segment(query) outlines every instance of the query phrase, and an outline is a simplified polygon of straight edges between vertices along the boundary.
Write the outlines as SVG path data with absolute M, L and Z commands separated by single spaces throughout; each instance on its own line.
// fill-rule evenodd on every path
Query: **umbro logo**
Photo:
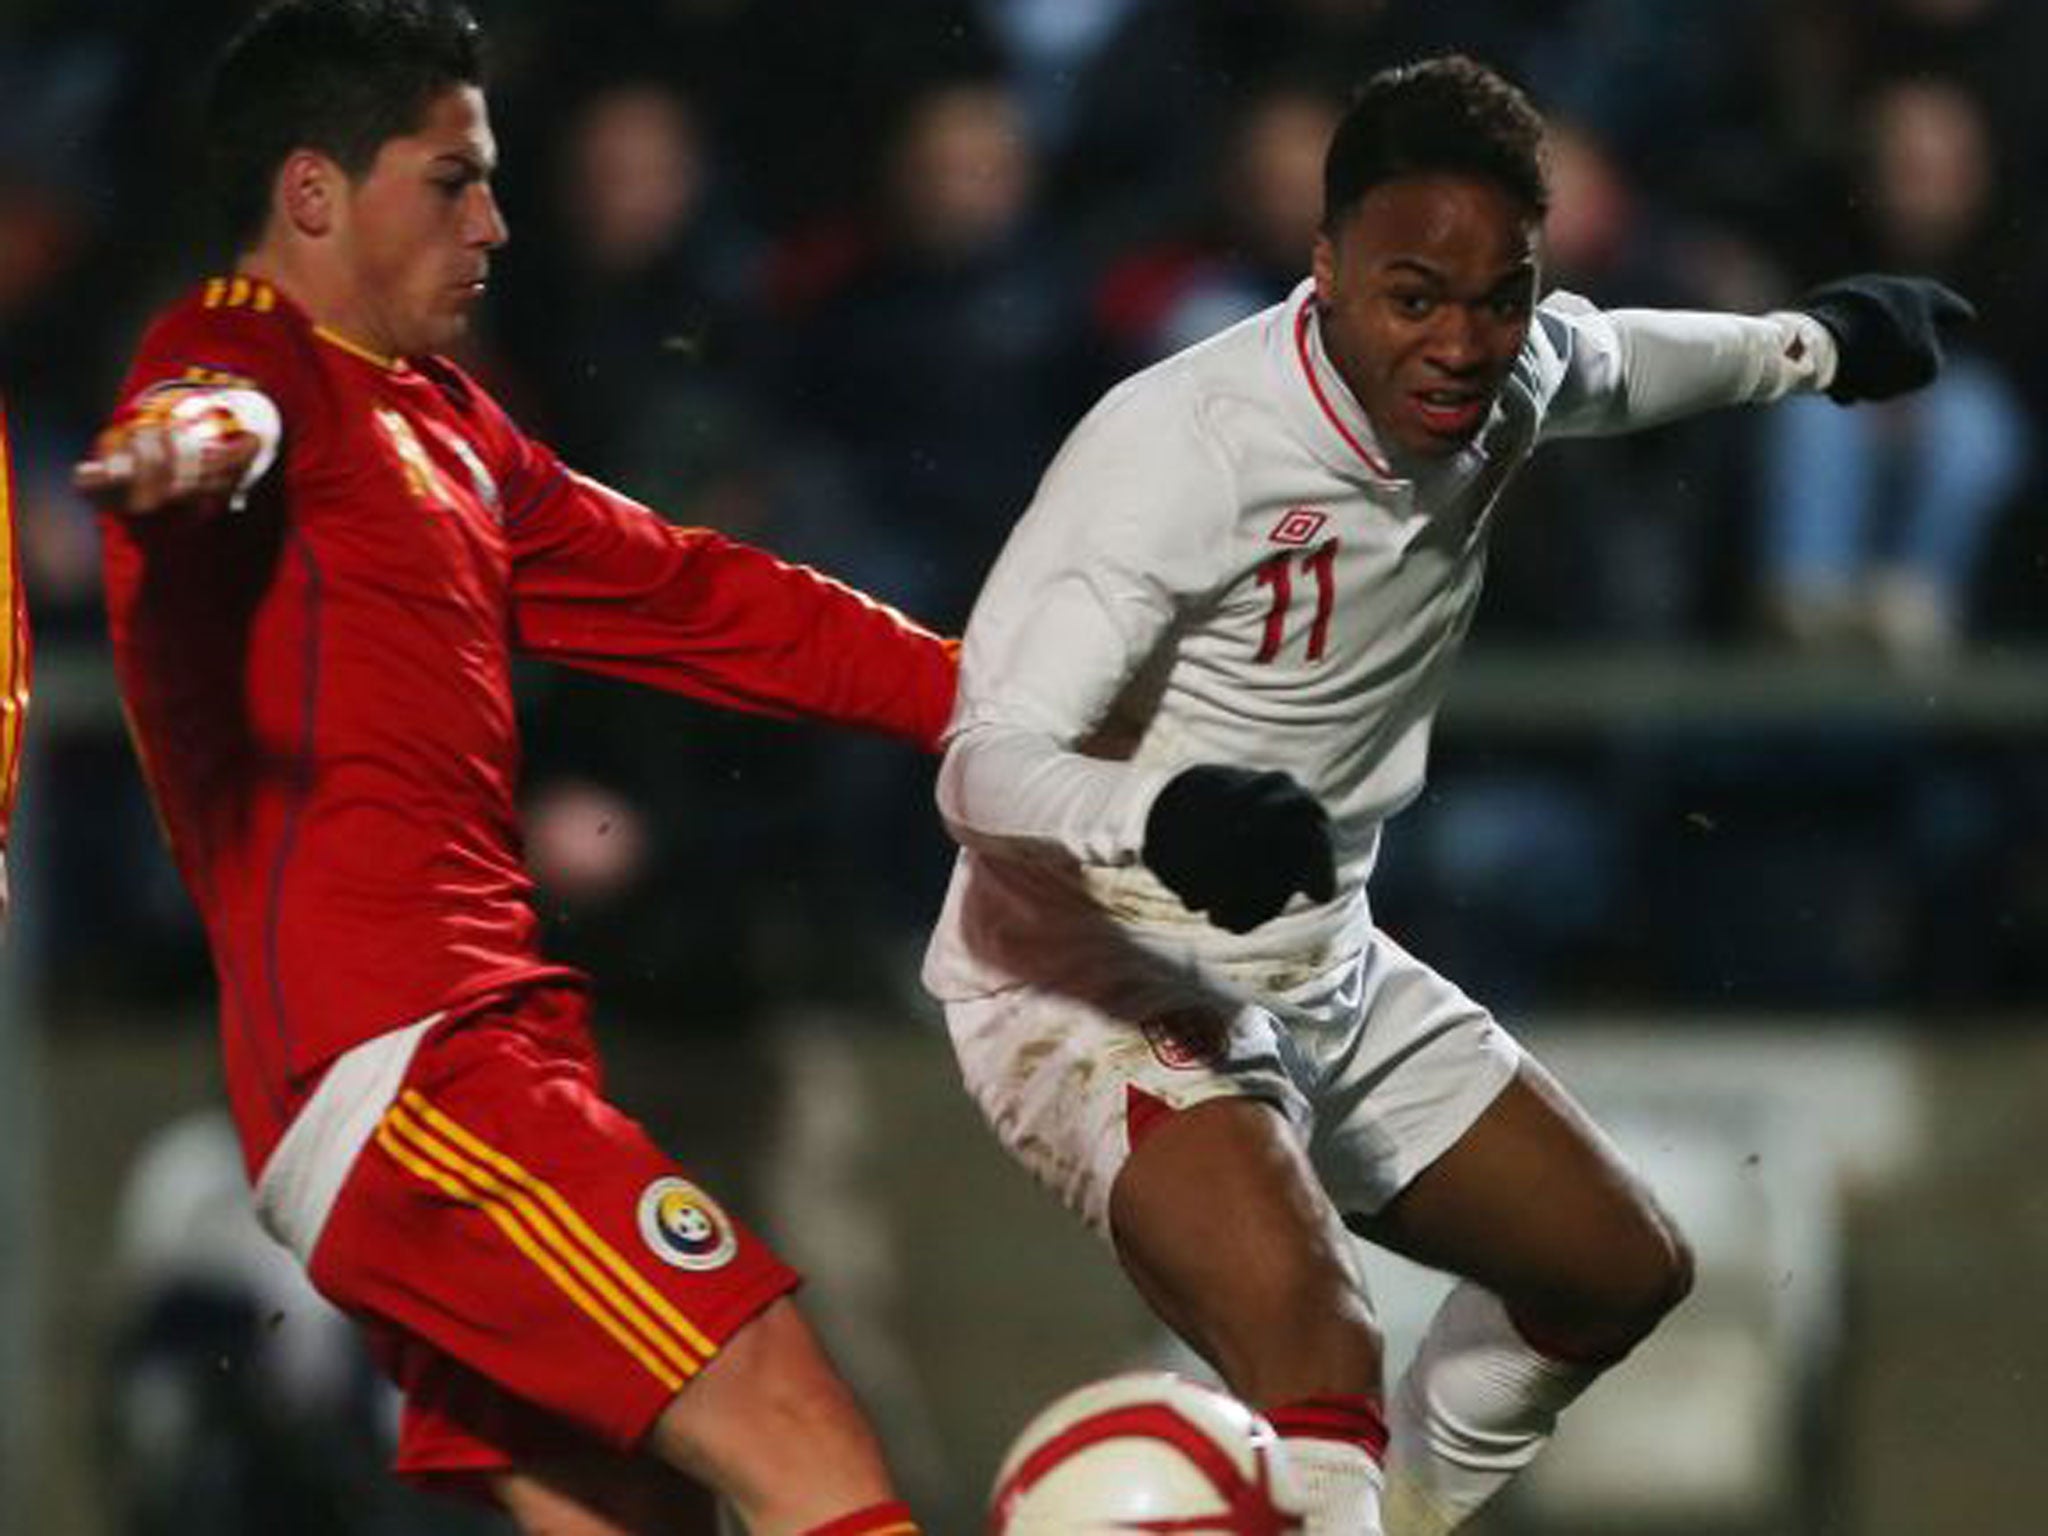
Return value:
M 1315 539 L 1329 521 L 1329 514 L 1323 510 L 1307 506 L 1297 506 L 1287 510 L 1274 525 L 1269 534 L 1269 541 L 1284 546 L 1303 546 Z

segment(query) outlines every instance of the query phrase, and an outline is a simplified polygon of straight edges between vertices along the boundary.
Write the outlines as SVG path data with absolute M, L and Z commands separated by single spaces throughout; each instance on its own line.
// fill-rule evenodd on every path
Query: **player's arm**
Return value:
M 968 628 L 962 662 L 961 700 L 937 787 L 940 812 L 956 841 L 997 857 L 1118 865 L 1142 862 L 1188 905 L 1234 931 L 1245 932 L 1278 913 L 1297 889 L 1323 901 L 1334 893 L 1328 818 L 1312 797 L 1285 774 L 1215 763 L 1143 767 L 1085 750 L 1141 671 L 1156 663 L 1178 624 L 1193 620 L 1215 578 L 1201 557 L 1228 529 L 1234 507 L 1230 469 L 1201 436 L 1137 408 L 1100 410 L 1070 440 L 989 577 Z
M 212 387 L 173 381 L 142 391 L 97 435 L 91 455 L 77 466 L 73 476 L 78 489 L 109 509 L 131 515 L 153 515 L 177 509 L 210 509 L 238 506 L 275 461 L 282 436 L 282 417 L 271 397 L 255 387 Z
M 1234 932 L 1247 932 L 1279 913 L 1297 890 L 1326 902 L 1335 890 L 1332 833 L 1323 807 L 1286 773 L 1215 762 L 1146 769 L 1076 749 L 1167 629 L 1138 592 L 1071 568 L 1044 584 L 1015 579 L 999 564 L 970 624 L 963 660 L 961 708 L 938 781 L 938 806 L 951 834 L 962 844 L 1004 858 L 1065 859 L 1096 865 L 1144 864 L 1188 906 Z
M 1146 816 L 1171 773 L 1135 766 L 1094 744 L 1127 686 L 1169 645 L 1171 630 L 1215 582 L 1213 549 L 1227 536 L 1233 503 L 1231 467 L 1202 434 L 1190 427 L 1186 408 L 1157 389 L 1125 386 L 1091 411 L 1062 447 L 982 587 L 964 638 L 959 701 L 938 786 L 939 809 L 956 841 L 999 856 L 1119 865 L 1141 858 Z
M 1015 537 L 981 593 L 963 646 L 960 703 L 938 780 L 938 806 L 951 834 L 963 845 L 1010 858 L 1068 858 L 1086 864 L 1119 865 L 1139 860 L 1149 808 L 1172 774 L 1080 751 L 1172 620 L 1162 594 L 1142 580 L 1119 580 L 1119 573 L 1080 548 L 1072 562 L 1042 559 L 1047 530 L 1033 527 Z
M 1946 340 L 1975 315 L 1967 302 L 1937 282 L 1911 277 L 1866 274 L 1815 288 L 1793 308 L 1756 317 L 1697 311 L 1630 309 L 1600 312 L 1566 296 L 1553 296 L 1538 313 L 1545 340 L 1564 360 L 1563 378 L 1545 426 L 1548 436 L 1635 430 L 1720 406 L 1766 403 L 1796 392 L 1824 392 L 1841 404 L 1884 399 L 1924 386 L 1940 372 Z
M 957 647 L 897 612 L 826 576 L 703 529 L 673 526 L 628 498 L 568 470 L 538 449 L 507 494 L 507 526 L 513 549 L 514 639 L 527 654 L 663 688 L 737 709 L 784 718 L 809 718 L 875 730 L 936 751 L 952 707 Z

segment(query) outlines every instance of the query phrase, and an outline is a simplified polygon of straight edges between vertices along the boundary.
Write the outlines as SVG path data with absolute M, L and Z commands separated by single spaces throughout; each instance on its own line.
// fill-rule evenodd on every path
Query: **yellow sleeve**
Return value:
M 5 845 L 17 789 L 30 691 L 30 647 L 26 595 L 22 579 L 14 487 L 4 404 L 0 404 L 0 847 Z

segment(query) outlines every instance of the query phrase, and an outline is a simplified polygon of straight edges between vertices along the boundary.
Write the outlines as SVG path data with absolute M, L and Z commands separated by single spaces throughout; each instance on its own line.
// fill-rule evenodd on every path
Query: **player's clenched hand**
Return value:
M 227 498 L 237 490 L 263 447 L 260 438 L 227 409 L 215 408 L 202 411 L 142 414 L 113 424 L 98 436 L 91 456 L 76 467 L 73 480 L 81 491 L 115 510 L 137 515 L 156 512 L 181 503 Z
M 1883 400 L 1927 385 L 1943 366 L 1943 341 L 1977 316 L 1969 302 L 1942 284 L 1928 279 L 1864 273 L 1832 281 L 1810 291 L 1795 306 L 1822 322 L 1837 343 L 1838 364 L 1827 395 L 1839 404 Z
M 1335 886 L 1331 825 L 1321 805 L 1286 773 L 1201 764 L 1182 771 L 1159 793 L 1147 817 L 1143 861 L 1189 908 L 1207 913 L 1219 927 L 1245 934 L 1278 914 L 1297 890 L 1320 902 L 1332 898 Z

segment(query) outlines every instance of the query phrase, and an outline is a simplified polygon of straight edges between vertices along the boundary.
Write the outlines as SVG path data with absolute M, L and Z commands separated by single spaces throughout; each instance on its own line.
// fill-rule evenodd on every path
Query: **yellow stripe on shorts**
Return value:
M 559 1193 L 486 1144 L 438 1110 L 413 1089 L 403 1092 L 401 1104 L 414 1110 L 425 1122 L 480 1160 L 489 1164 L 512 1183 L 536 1196 L 644 1305 L 706 1358 L 717 1352 L 717 1345 L 703 1333 L 634 1267 L 618 1254 Z
M 696 1350 L 636 1305 L 544 1209 L 532 1191 L 540 1191 L 566 1209 L 561 1197 L 506 1158 L 504 1164 L 517 1172 L 517 1183 L 502 1177 L 424 1123 L 414 1110 L 422 1110 L 453 1126 L 416 1093 L 409 1093 L 380 1122 L 376 1140 L 408 1170 L 455 1199 L 482 1210 L 579 1310 L 596 1322 L 669 1390 L 677 1390 L 700 1369 L 710 1349 Z M 622 1268 L 624 1261 L 605 1247 L 604 1257 Z

